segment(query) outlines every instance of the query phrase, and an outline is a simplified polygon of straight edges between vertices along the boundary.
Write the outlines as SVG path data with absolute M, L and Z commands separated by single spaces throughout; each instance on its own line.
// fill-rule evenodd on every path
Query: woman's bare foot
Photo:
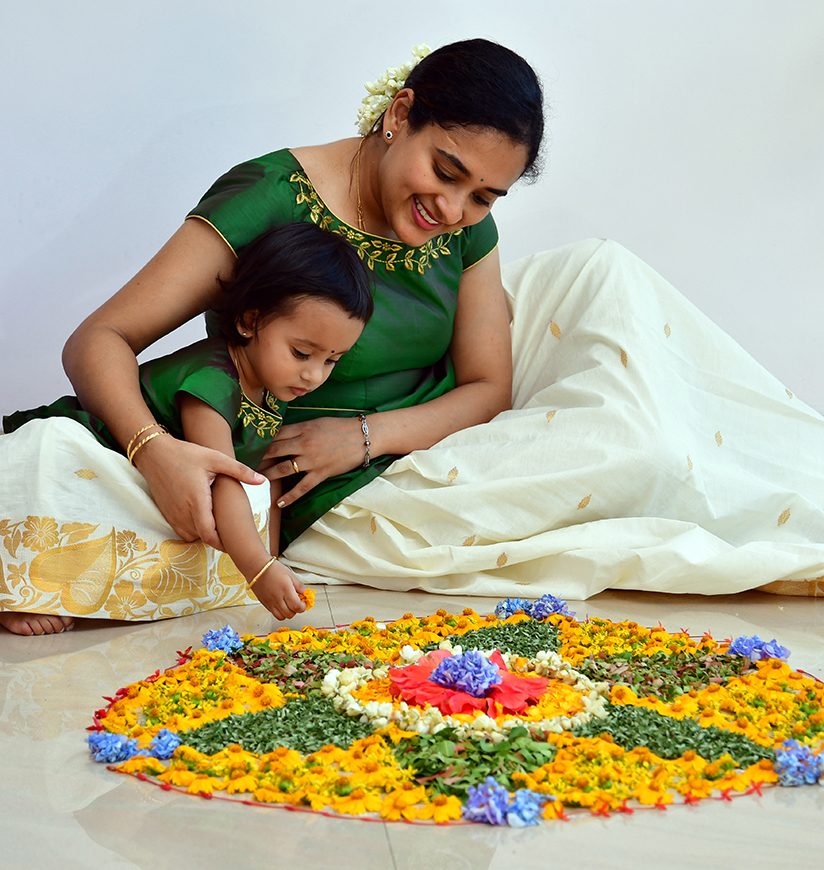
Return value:
M 74 618 L 67 616 L 29 613 L 10 611 L 0 611 L 0 625 L 12 633 L 25 636 L 59 633 L 74 629 Z

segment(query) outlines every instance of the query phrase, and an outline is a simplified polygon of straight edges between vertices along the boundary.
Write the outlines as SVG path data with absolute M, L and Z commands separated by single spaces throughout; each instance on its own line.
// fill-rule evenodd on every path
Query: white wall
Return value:
M 688 0 L 543 0 L 509 3 L 493 0 L 401 3 L 250 0 L 142 0 L 134 5 L 106 0 L 36 0 L 0 11 L 0 94 L 4 135 L 0 138 L 2 254 L 0 272 L 0 413 L 50 400 L 70 389 L 59 366 L 60 347 L 74 325 L 133 274 L 163 242 L 214 178 L 234 163 L 276 148 L 350 136 L 363 82 L 407 58 L 410 46 L 484 35 L 509 45 L 533 62 L 544 80 L 550 108 L 547 170 L 538 185 L 521 187 L 496 207 L 504 261 L 587 236 L 612 236 L 645 258 L 809 403 L 824 410 L 821 310 L 824 266 L 824 4 L 817 0 Z M 190 324 L 154 351 L 200 337 L 200 324 Z

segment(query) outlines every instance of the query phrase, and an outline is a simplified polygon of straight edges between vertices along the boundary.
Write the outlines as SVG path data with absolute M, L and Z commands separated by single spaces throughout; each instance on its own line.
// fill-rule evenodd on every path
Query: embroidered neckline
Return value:
M 419 247 L 411 247 L 399 241 L 367 233 L 352 226 L 335 215 L 320 197 L 302 166 L 294 155 L 289 152 L 298 169 L 290 174 L 288 181 L 299 188 L 295 200 L 297 205 L 305 204 L 309 210 L 310 220 L 321 228 L 342 236 L 355 248 L 359 256 L 371 271 L 377 263 L 383 264 L 388 272 L 403 269 L 421 274 L 442 256 L 451 256 L 448 244 L 452 237 L 462 233 L 462 229 L 438 235 Z
M 242 422 L 244 428 L 253 428 L 257 435 L 262 438 L 275 438 L 283 422 L 283 418 L 281 414 L 276 400 L 267 390 L 264 394 L 264 402 L 267 407 L 262 407 L 251 400 L 241 388 L 241 399 L 238 417 Z

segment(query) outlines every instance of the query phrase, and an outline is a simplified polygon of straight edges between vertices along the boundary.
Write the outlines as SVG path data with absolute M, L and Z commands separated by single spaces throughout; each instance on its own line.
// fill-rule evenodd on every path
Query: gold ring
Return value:
M 296 460 L 294 458 L 290 460 L 295 473 L 297 474 L 300 473 L 300 469 Z

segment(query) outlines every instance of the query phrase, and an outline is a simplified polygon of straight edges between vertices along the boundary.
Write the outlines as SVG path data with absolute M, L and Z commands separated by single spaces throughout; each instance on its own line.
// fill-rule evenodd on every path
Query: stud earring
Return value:
M 385 138 L 387 142 L 391 142 L 393 138 L 394 134 L 391 130 L 386 130 L 384 134 Z

